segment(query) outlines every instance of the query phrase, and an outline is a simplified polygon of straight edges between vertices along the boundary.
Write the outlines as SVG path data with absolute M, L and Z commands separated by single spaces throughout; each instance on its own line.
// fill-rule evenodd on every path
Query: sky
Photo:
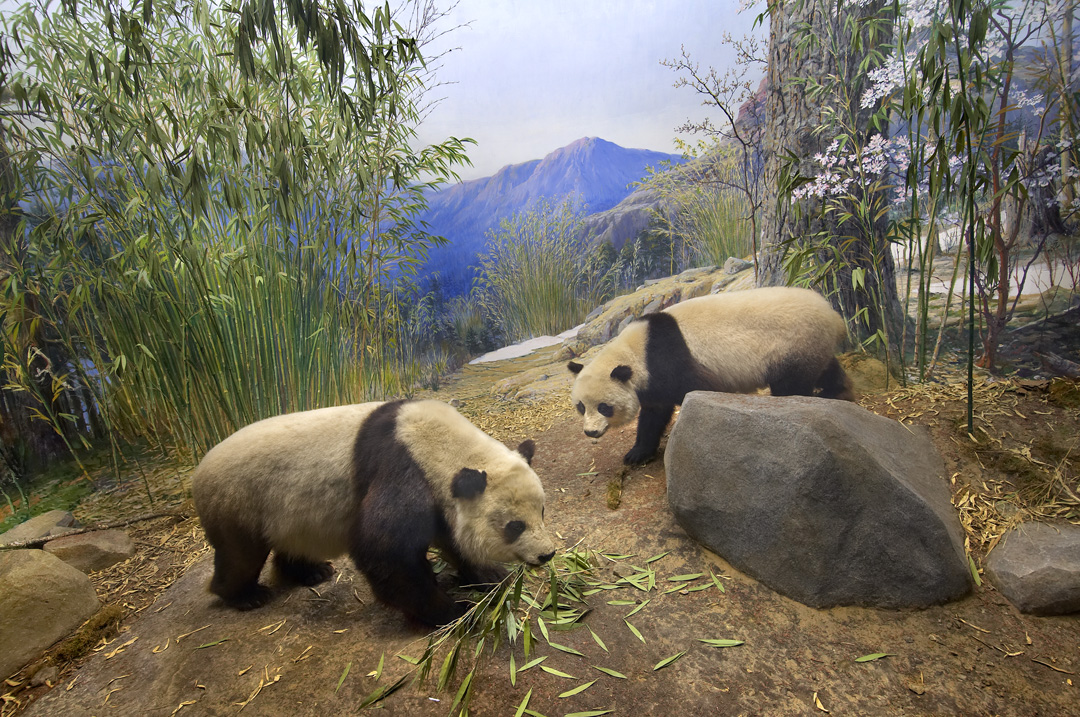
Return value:
M 758 7 L 739 12 L 740 0 L 462 0 L 438 26 L 449 31 L 424 50 L 428 56 L 442 55 L 432 98 L 441 98 L 420 127 L 420 140 L 431 144 L 449 136 L 474 138 L 478 143 L 467 151 L 474 166 L 459 169 L 462 179 L 490 176 L 503 166 L 539 158 L 582 137 L 597 136 L 625 147 L 676 153 L 676 128 L 688 119 L 701 120 L 709 112 L 693 89 L 672 87 L 679 75 L 659 62 L 680 57 L 682 47 L 704 68 L 712 66 L 720 70 L 734 65 L 734 51 L 720 40 L 725 31 L 737 37 L 750 33 Z M 761 26 L 754 33 L 767 36 Z

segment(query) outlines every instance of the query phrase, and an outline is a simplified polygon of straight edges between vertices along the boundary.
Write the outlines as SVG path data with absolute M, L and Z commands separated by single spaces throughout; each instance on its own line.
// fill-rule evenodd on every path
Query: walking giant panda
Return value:
M 333 569 L 327 560 L 348 552 L 379 599 L 426 626 L 444 625 L 460 616 L 464 609 L 439 587 L 426 555 L 432 544 L 455 566 L 464 585 L 490 581 L 502 562 L 546 563 L 554 554 L 554 543 L 544 524 L 544 490 L 530 464 L 535 444 L 526 440 L 514 452 L 480 430 L 448 405 L 437 401 L 399 401 L 342 406 L 283 415 L 253 423 L 225 439 L 206 454 L 194 473 L 192 487 L 196 509 L 215 555 L 210 590 L 231 606 L 242 610 L 257 607 L 268 601 L 271 592 L 257 580 L 271 549 L 278 574 L 303 585 L 315 585 L 332 577 Z
M 623 457 L 626 464 L 644 463 L 656 453 L 663 432 L 675 409 L 690 390 L 745 393 L 769 386 L 773 395 L 813 395 L 817 388 L 821 397 L 854 400 L 851 383 L 834 354 L 847 335 L 844 321 L 823 297 L 808 289 L 777 287 L 730 292 L 691 299 L 633 321 L 601 350 L 588 366 L 572 361 L 567 366 L 576 375 L 570 401 L 584 418 L 584 434 L 599 438 L 607 429 L 629 423 L 640 410 L 635 446 Z

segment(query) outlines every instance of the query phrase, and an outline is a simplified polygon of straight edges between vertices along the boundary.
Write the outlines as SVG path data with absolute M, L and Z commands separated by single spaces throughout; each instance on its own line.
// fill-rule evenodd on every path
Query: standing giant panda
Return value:
M 539 565 L 553 557 L 555 545 L 544 525 L 544 490 L 530 464 L 535 444 L 527 440 L 514 452 L 481 431 L 448 405 L 436 401 L 396 402 L 333 407 L 284 415 L 256 422 L 236 432 L 208 452 L 194 472 L 192 487 L 196 508 L 216 558 L 210 590 L 231 606 L 242 610 L 257 607 L 268 601 L 271 592 L 257 581 L 271 549 L 278 574 L 302 585 L 316 585 L 334 574 L 327 560 L 347 552 L 381 600 L 429 627 L 452 622 L 464 609 L 440 588 L 425 554 L 434 543 L 467 584 L 490 581 L 499 571 L 498 563 L 516 561 Z
M 584 417 L 584 434 L 598 438 L 609 428 L 629 423 L 640 410 L 635 446 L 623 457 L 626 464 L 643 463 L 656 453 L 663 432 L 675 409 L 689 391 L 750 392 L 769 386 L 773 395 L 813 395 L 816 387 L 822 397 L 855 400 L 850 382 L 834 354 L 846 337 L 845 322 L 823 297 L 808 289 L 779 287 L 730 292 L 691 299 L 634 320 L 586 366 L 572 361 L 567 366 L 576 376 L 570 401 Z

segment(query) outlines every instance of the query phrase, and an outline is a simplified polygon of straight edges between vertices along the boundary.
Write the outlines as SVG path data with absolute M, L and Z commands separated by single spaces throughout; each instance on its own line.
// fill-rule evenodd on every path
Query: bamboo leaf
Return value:
M 598 680 L 592 680 L 592 681 L 585 683 L 565 692 L 559 694 L 558 698 L 566 698 L 583 692 L 593 685 Z
M 569 713 L 563 717 L 599 717 L 614 712 L 614 709 L 601 709 L 599 710 L 591 710 Z
M 510 678 L 512 686 L 516 686 L 517 673 L 515 661 L 515 657 L 513 653 L 511 653 L 510 658 Z
M 576 677 L 560 671 L 554 668 L 551 668 L 545 665 L 540 665 L 541 670 L 558 677 L 569 679 L 577 679 Z
M 668 555 L 671 551 L 664 551 L 664 552 L 653 556 L 645 560 L 646 564 L 654 562 Z
M 645 607 L 650 603 L 651 599 L 647 599 L 639 604 L 624 617 L 627 618 L 632 616 L 641 610 Z
M 630 623 L 624 619 L 624 622 L 631 631 L 643 644 L 647 642 L 642 635 L 639 630 Z
M 456 708 L 459 703 L 463 705 L 463 708 L 468 704 L 468 696 L 475 671 L 475 668 L 469 672 L 469 673 L 463 681 L 450 708 L 451 713 Z
M 713 647 L 722 648 L 740 646 L 744 644 L 744 641 L 731 639 L 699 639 L 699 641 Z
M 602 639 L 590 628 L 589 629 L 593 639 L 599 647 L 600 646 L 605 652 L 609 652 L 609 651 Z
M 679 659 L 686 654 L 686 650 L 685 650 L 662 660 L 654 666 L 653 671 L 656 671 L 665 668 Z
M 358 709 L 363 709 L 380 701 L 399 689 L 407 682 L 408 675 L 404 675 L 391 685 L 380 687 L 364 698 L 359 705 Z
M 721 593 L 726 592 L 724 587 L 720 580 L 714 573 L 710 572 L 711 577 L 713 582 Z
M 529 689 L 522 701 L 519 705 L 515 713 L 515 717 L 521 717 L 525 712 L 531 697 L 532 693 L 532 689 Z
M 685 582 L 695 580 L 704 576 L 704 573 L 695 573 L 691 574 L 678 575 L 667 579 L 670 582 Z
M 969 565 L 972 576 L 977 587 L 982 585 L 982 581 L 975 563 L 972 556 L 969 555 Z
M 381 677 L 383 672 L 385 656 L 385 653 L 381 653 L 379 662 L 374 675 L 375 680 L 378 681 Z
M 862 663 L 874 661 L 881 659 L 888 656 L 895 656 L 895 653 L 873 653 L 871 654 L 865 655 L 855 659 L 854 661 L 858 663 Z
M 547 659 L 547 656 L 541 656 L 530 661 L 518 669 L 518 674 L 538 665 Z
M 594 665 L 593 667 L 598 670 L 610 676 L 620 679 L 627 679 L 626 675 L 622 673 L 612 669 L 604 667 Z
M 538 616 L 537 623 L 543 636 L 546 641 L 550 643 L 550 640 L 547 627 L 543 618 Z
M 574 648 L 553 642 L 548 642 L 549 646 L 553 648 L 566 653 L 584 657 L 584 654 Z
M 335 689 L 335 693 L 339 691 L 348 674 L 352 666 L 352 662 L 350 660 L 345 667 L 338 681 Z

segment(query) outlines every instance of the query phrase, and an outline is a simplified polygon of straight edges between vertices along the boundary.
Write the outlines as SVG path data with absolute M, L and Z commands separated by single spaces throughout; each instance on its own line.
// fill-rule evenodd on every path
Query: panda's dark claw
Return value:
M 624 457 L 623 462 L 627 465 L 641 465 L 650 461 L 656 454 L 656 449 L 646 449 L 635 446 Z
M 274 566 L 280 576 L 295 584 L 309 587 L 323 583 L 330 579 L 334 573 L 334 568 L 329 561 L 315 562 L 294 558 L 281 554 L 274 556 Z
M 222 601 L 231 608 L 241 611 L 246 611 L 258 608 L 266 604 L 272 598 L 272 591 L 267 587 L 261 584 L 255 584 L 255 585 L 235 595 L 227 597 L 222 596 Z

